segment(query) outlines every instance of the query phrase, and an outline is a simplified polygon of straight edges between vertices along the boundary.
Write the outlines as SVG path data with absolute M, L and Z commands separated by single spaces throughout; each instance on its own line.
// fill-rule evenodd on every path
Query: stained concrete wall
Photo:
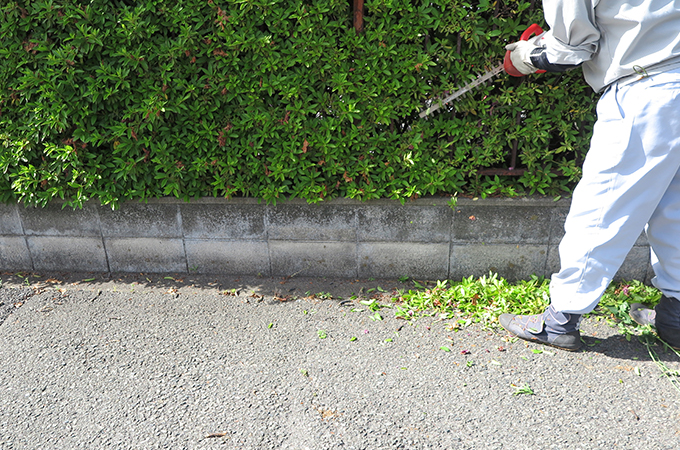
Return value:
M 522 279 L 534 274 L 548 276 L 559 268 L 557 246 L 563 234 L 563 225 L 570 201 L 538 198 L 460 200 L 454 209 L 443 199 L 421 199 L 404 204 L 388 200 L 363 202 L 341 199 L 312 205 L 296 200 L 267 205 L 252 199 L 205 199 L 188 203 L 175 199 L 159 199 L 145 203 L 127 202 L 115 211 L 92 202 L 77 211 L 54 203 L 43 209 L 19 205 L 0 205 L 0 269 L 6 271 L 190 272 L 244 275 L 374 278 L 407 276 L 422 279 L 458 279 L 472 275 L 479 276 L 492 271 L 510 279 Z M 648 280 L 651 273 L 648 243 L 642 234 L 619 272 L 618 278 Z

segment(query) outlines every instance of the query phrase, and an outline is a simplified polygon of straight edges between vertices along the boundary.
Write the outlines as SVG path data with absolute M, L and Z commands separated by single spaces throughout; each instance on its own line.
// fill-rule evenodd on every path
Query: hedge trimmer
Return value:
M 507 51 L 503 62 L 492 69 L 479 76 L 474 80 L 457 89 L 454 93 L 442 99 L 435 99 L 431 101 L 431 105 L 427 108 L 419 113 L 420 118 L 423 118 L 437 110 L 446 104 L 456 99 L 479 86 L 500 73 L 505 70 L 510 76 L 524 76 L 516 70 L 510 61 L 510 51 Z M 532 24 L 521 35 L 520 40 L 528 40 L 531 35 L 536 34 L 538 35 L 544 32 L 538 24 Z

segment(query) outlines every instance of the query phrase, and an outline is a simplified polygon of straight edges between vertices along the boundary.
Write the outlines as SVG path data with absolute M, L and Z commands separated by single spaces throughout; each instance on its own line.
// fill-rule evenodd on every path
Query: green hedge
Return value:
M 528 1 L 378 0 L 366 2 L 365 32 L 358 35 L 353 28 L 351 0 L 11 0 L 0 7 L 0 200 L 42 204 L 59 197 L 76 207 L 92 197 L 113 206 L 124 200 L 155 197 L 248 196 L 270 201 L 293 196 L 314 202 L 333 197 L 405 199 L 436 194 L 510 195 L 537 192 L 555 196 L 569 190 L 580 175 L 579 165 L 593 125 L 595 97 L 577 70 L 564 75 L 541 75 L 516 80 L 503 74 L 425 121 L 417 116 L 427 99 L 454 89 L 502 61 L 505 43 L 515 40 L 530 22 L 542 23 L 542 12 Z M 487 176 L 480 170 L 509 167 L 513 145 L 518 149 L 516 176 Z

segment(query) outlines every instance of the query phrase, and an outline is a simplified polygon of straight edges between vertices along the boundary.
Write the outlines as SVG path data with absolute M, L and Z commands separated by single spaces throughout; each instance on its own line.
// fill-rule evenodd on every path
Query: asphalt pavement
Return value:
M 680 393 L 635 338 L 628 340 L 607 323 L 588 318 L 582 324 L 586 350 L 572 353 L 511 339 L 503 330 L 472 325 L 455 332 L 448 321 L 431 316 L 411 322 L 396 319 L 392 309 L 372 311 L 359 301 L 404 287 L 398 280 L 270 279 L 154 274 L 123 275 L 46 273 L 0 276 L 0 450 L 39 449 L 596 449 L 680 449 Z M 680 369 L 678 356 L 658 349 L 660 358 L 672 370 Z

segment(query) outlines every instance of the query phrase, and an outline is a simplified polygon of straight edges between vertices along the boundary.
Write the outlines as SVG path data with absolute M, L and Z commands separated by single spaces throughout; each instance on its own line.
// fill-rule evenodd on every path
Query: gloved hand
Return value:
M 532 24 L 522 35 L 519 41 L 506 45 L 506 53 L 504 61 L 504 68 L 507 73 L 512 76 L 519 77 L 535 73 L 544 73 L 546 70 L 540 70 L 532 64 L 531 57 L 532 51 L 542 47 L 541 41 L 546 33 L 536 24 Z M 529 36 L 534 33 L 538 33 L 532 37 Z
M 504 62 L 504 69 L 509 75 L 519 77 L 534 73 L 538 70 L 531 62 L 530 56 L 532 51 L 537 48 L 534 39 L 530 40 L 522 40 L 509 44 L 505 47 L 507 51 Z

